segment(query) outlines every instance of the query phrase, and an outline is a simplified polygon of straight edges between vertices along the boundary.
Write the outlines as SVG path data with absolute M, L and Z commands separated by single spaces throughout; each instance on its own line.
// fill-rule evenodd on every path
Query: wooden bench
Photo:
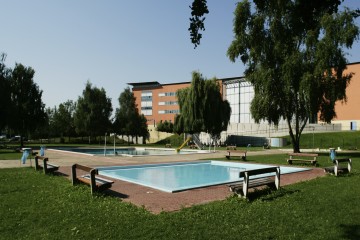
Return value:
M 230 159 L 232 157 L 239 157 L 243 160 L 244 160 L 245 162 L 246 158 L 247 151 L 241 150 L 228 150 L 227 152 L 228 154 L 224 156 L 228 159 Z
M 91 187 L 91 191 L 92 195 L 95 191 L 102 191 L 111 187 L 113 183 L 113 181 L 106 179 L 98 177 L 98 169 L 93 168 L 86 166 L 78 164 L 73 164 L 71 173 L 72 179 L 72 185 L 74 185 L 78 182 L 81 182 L 86 184 L 90 186 Z M 79 169 L 86 172 L 87 174 L 81 176 L 77 176 L 77 169 Z
M 292 164 L 295 160 L 297 162 L 310 163 L 314 165 L 316 165 L 317 161 L 318 154 L 302 153 L 290 153 L 288 154 L 289 158 L 287 160 L 288 164 Z
M 234 145 L 235 146 L 230 145 L 226 147 L 226 150 L 236 150 L 236 146 Z
M 49 160 L 47 157 L 39 156 L 35 156 L 35 170 L 38 170 L 43 169 L 43 171 L 45 174 L 54 172 L 58 170 L 59 168 L 59 166 L 52 164 L 48 163 L 48 159 Z M 39 164 L 39 160 L 43 160 L 43 165 L 41 165 Z
M 328 167 L 324 168 L 324 171 L 330 173 L 334 173 L 337 177 L 340 172 L 345 173 L 349 173 L 351 172 L 352 164 L 352 160 L 350 158 L 346 158 L 344 159 L 335 159 L 334 162 L 334 166 L 332 167 Z M 340 163 L 347 163 L 347 166 L 341 166 Z
M 249 188 L 255 188 L 261 186 L 268 186 L 271 188 L 275 189 L 279 189 L 280 187 L 280 167 L 268 167 L 266 168 L 242 171 L 238 174 L 240 178 L 243 178 L 243 182 L 236 183 L 232 184 L 229 185 L 231 191 L 237 194 L 242 197 L 247 198 Z M 263 174 L 267 174 L 268 173 L 276 173 L 275 178 L 273 177 L 265 177 L 254 179 L 250 179 L 250 176 L 254 176 Z

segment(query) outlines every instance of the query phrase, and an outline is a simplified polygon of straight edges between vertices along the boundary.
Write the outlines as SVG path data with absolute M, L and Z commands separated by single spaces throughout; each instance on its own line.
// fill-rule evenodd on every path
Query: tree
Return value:
M 74 115 L 74 120 L 76 132 L 80 134 L 87 134 L 90 140 L 92 136 L 101 136 L 105 133 L 111 129 L 111 124 L 110 117 L 113 110 L 112 108 L 111 99 L 106 96 L 106 91 L 102 88 L 92 87 L 92 84 L 88 81 L 82 95 L 78 100 L 76 105 L 76 109 Z
M 174 129 L 173 128 L 174 124 L 172 122 L 165 120 L 163 123 L 162 119 L 157 125 L 156 130 L 162 132 L 173 133 Z
M 6 67 L 4 63 L 6 56 L 5 54 L 1 54 L 0 57 L 0 117 L 0 132 L 8 124 L 8 120 L 9 118 L 11 101 L 10 86 L 11 70 Z
M 220 87 L 216 79 L 208 80 L 202 77 L 202 75 L 198 72 L 193 72 L 191 85 L 190 87 L 178 90 L 176 94 L 179 103 L 180 113 L 176 116 L 174 126 L 174 131 L 179 134 L 184 132 L 191 133 L 208 132 L 214 140 L 219 138 L 221 131 L 226 130 L 230 119 L 231 109 L 228 101 L 222 99 L 220 92 Z
M 149 138 L 149 134 L 147 128 L 147 121 L 144 115 L 139 113 L 137 108 L 136 99 L 128 86 L 120 95 L 118 99 L 120 108 L 116 109 L 114 125 L 114 128 L 117 133 L 121 135 L 125 135 L 129 137 L 132 136 L 142 136 L 144 140 Z
M 201 31 L 205 31 L 205 25 L 204 23 L 205 19 L 204 15 L 209 13 L 206 0 L 193 0 L 192 6 L 189 6 L 191 10 L 190 27 L 187 29 L 190 33 L 190 38 L 193 45 L 195 49 L 200 43 L 202 36 L 199 32 Z M 318 7 L 322 8 L 323 6 L 330 5 L 333 7 L 333 10 L 337 9 L 337 5 L 338 5 L 345 0 L 336 0 L 316 1 L 312 1 L 308 4 L 305 3 L 310 2 L 305 0 L 301 3 L 303 7 L 302 15 L 304 19 L 308 18 L 308 14 L 313 8 L 318 9 Z M 352 12 L 353 16 L 356 17 L 360 15 L 360 9 L 358 8 Z M 261 3 L 260 1 L 254 1 Z
M 23 146 L 23 138 L 25 134 L 29 134 L 34 131 L 45 123 L 46 118 L 45 109 L 44 111 L 45 106 L 42 101 L 42 92 L 36 83 L 34 83 L 33 79 L 35 72 L 31 67 L 26 67 L 21 64 L 16 63 L 15 67 L 12 72 L 10 81 L 11 99 L 12 103 L 11 107 L 12 109 L 9 124 L 10 128 L 20 133 L 21 137 L 21 146 Z
M 137 106 L 135 102 L 135 98 L 129 87 L 127 87 L 120 95 L 118 99 L 120 108 L 116 109 L 115 120 L 114 125 L 117 133 L 123 135 L 127 135 L 128 137 L 134 133 L 135 123 L 136 120 Z
M 200 44 L 200 40 L 202 37 L 202 33 L 201 35 L 200 31 L 205 31 L 205 28 L 204 23 L 205 19 L 204 15 L 209 13 L 207 6 L 207 1 L 205 0 L 194 0 L 191 7 L 190 6 L 191 11 L 190 26 L 188 30 L 190 31 L 190 36 L 191 40 L 194 45 L 194 49 L 195 48 Z
M 70 140 L 70 136 L 73 136 L 75 133 L 74 118 L 74 114 L 76 109 L 76 105 L 73 101 L 69 100 L 65 102 L 58 105 L 60 106 L 54 111 L 53 118 L 54 126 L 59 133 L 62 139 L 65 134 Z
M 310 116 L 320 112 L 320 119 L 329 123 L 336 115 L 334 108 L 336 101 L 346 101 L 346 88 L 353 74 L 343 74 L 347 63 L 343 49 L 352 47 L 353 42 L 359 35 L 359 28 L 355 25 L 354 20 L 357 16 L 356 12 L 347 9 L 342 12 L 338 13 L 339 0 L 317 1 L 296 0 L 266 1 L 254 0 L 255 8 L 251 7 L 249 1 L 245 0 L 237 5 L 234 22 L 234 39 L 227 52 L 229 59 L 234 62 L 239 58 L 246 65 L 245 78 L 254 85 L 255 95 L 251 105 L 251 113 L 256 122 L 264 120 L 277 125 L 281 118 L 285 119 L 288 125 L 294 152 L 300 152 L 300 136 Z

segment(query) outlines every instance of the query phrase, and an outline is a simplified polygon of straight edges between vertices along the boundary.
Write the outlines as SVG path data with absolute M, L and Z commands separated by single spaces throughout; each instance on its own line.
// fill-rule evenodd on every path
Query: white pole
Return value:
M 114 157 L 116 154 L 115 150 L 116 148 L 115 144 L 116 140 L 116 133 L 114 133 Z
M 106 156 L 106 137 L 107 133 L 105 133 L 105 138 L 104 151 L 104 156 Z

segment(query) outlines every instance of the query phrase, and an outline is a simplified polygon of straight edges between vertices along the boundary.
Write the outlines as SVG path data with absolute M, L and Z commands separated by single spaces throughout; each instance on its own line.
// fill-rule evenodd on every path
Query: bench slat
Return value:
M 275 183 L 275 179 L 274 178 L 266 177 L 267 178 L 252 179 L 249 184 L 249 188 L 251 188 L 259 186 L 273 184 Z M 239 182 L 239 183 L 231 185 L 229 185 L 229 186 L 232 191 L 237 191 L 235 190 L 241 189 L 242 191 L 243 183 L 244 182 Z
M 277 167 L 269 167 L 267 168 L 255 169 L 251 170 L 243 171 L 239 173 L 239 177 L 245 177 L 245 172 L 248 172 L 248 175 L 251 176 L 256 175 L 269 173 L 278 171 L 277 170 Z

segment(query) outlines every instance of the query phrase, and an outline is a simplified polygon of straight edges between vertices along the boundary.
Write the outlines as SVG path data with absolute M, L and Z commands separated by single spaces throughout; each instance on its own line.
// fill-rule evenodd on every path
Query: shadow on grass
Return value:
M 351 225 L 341 224 L 339 225 L 343 232 L 342 238 L 343 237 L 345 239 L 357 240 L 360 239 L 360 225 L 355 225 L 357 224 Z
M 289 195 L 300 192 L 300 190 L 289 190 L 282 188 L 281 188 L 278 190 L 274 190 L 268 187 L 266 187 L 262 189 L 258 189 L 256 188 L 252 191 L 248 193 L 247 201 L 252 202 L 256 200 L 267 201 L 272 201 L 278 198 L 284 197 L 285 195 Z M 236 194 L 233 195 L 236 196 Z

